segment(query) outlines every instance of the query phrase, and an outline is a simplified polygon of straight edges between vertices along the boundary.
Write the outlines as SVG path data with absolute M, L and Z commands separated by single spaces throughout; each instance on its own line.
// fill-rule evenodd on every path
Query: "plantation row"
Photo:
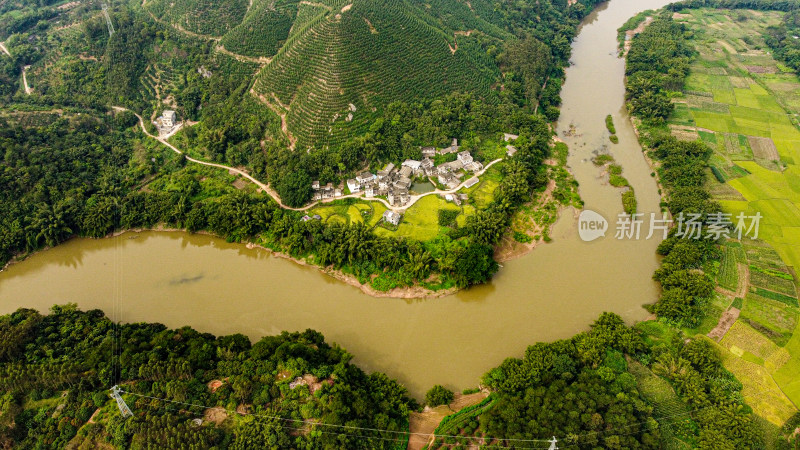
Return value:
M 282 103 L 291 107 L 287 118 L 291 130 L 302 146 L 309 142 L 335 143 L 342 139 L 339 132 L 364 124 L 374 105 L 381 105 L 410 96 L 417 98 L 432 98 L 458 90 L 478 92 L 481 96 L 489 97 L 492 83 L 497 76 L 490 57 L 467 36 L 459 36 L 459 50 L 452 55 L 449 45 L 454 45 L 453 36 L 414 16 L 414 12 L 404 3 L 395 0 L 379 5 L 367 2 L 355 2 L 351 10 L 341 13 L 336 9 L 317 20 L 304 32 L 293 33 L 286 46 L 262 72 L 256 84 L 256 91 L 265 94 L 274 93 Z M 351 103 L 357 107 L 352 124 L 345 123 Z M 409 49 L 407 42 L 426 43 Z
M 278 51 L 287 39 L 297 13 L 297 5 L 293 4 L 271 9 L 265 1 L 260 4 L 254 4 L 242 23 L 225 35 L 221 42 L 226 48 L 233 52 L 251 57 L 272 56 Z
M 495 7 L 486 3 L 488 7 L 479 12 L 475 7 L 477 2 L 469 3 L 475 11 L 474 13 L 466 3 L 449 0 L 418 0 L 412 3 L 417 9 L 417 15 L 435 28 L 441 28 L 464 31 L 473 30 L 479 30 L 484 33 L 499 39 L 506 39 L 512 37 L 509 33 L 493 23 L 488 22 L 485 18 L 495 14 Z
M 222 36 L 242 22 L 248 7 L 248 0 L 231 0 L 224 2 L 220 2 L 213 0 L 152 0 L 145 3 L 145 8 L 156 16 L 173 24 L 178 25 L 191 32 L 205 35 Z

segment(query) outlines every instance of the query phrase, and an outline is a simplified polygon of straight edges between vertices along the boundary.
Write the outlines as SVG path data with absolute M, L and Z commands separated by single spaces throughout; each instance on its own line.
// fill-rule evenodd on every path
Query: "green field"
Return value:
M 791 267 L 800 267 L 800 165 L 800 134 L 790 114 L 800 112 L 800 82 L 794 74 L 780 74 L 777 63 L 770 55 L 762 37 L 767 27 L 780 21 L 782 13 L 776 12 L 737 12 L 737 20 L 722 11 L 702 10 L 687 10 L 688 17 L 681 18 L 694 33 L 699 57 L 693 61 L 683 96 L 676 99 L 676 112 L 669 122 L 676 135 L 684 134 L 688 124 L 695 127 L 701 139 L 715 151 L 710 161 L 726 184 L 744 197 L 740 201 L 730 192 L 712 186 L 711 192 L 718 193 L 724 210 L 734 215 L 743 212 L 747 215 L 762 214 L 759 237 L 769 243 Z M 719 281 L 729 289 L 732 275 L 723 264 L 724 278 Z
M 683 11 L 680 18 L 694 34 L 693 38 L 698 55 L 691 63 L 691 70 L 682 95 L 675 99 L 676 109 L 668 124 L 678 139 L 700 139 L 714 151 L 708 163 L 714 168 L 707 178 L 709 191 L 727 213 L 753 215 L 760 212 L 759 240 L 744 239 L 740 242 L 729 242 L 722 246 L 722 258 L 716 269 L 716 284 L 730 292 L 746 292 L 743 299 L 733 303 L 741 309 L 740 316 L 719 343 L 725 366 L 744 384 L 743 396 L 759 416 L 779 426 L 795 413 L 800 402 L 800 332 L 795 269 L 800 267 L 800 134 L 792 115 L 800 112 L 800 81 L 795 74 L 781 73 L 762 37 L 767 27 L 780 21 L 783 13 L 695 9 Z M 702 326 L 688 332 L 704 335 L 728 307 L 714 301 Z M 742 278 L 741 264 L 747 267 L 746 278 Z

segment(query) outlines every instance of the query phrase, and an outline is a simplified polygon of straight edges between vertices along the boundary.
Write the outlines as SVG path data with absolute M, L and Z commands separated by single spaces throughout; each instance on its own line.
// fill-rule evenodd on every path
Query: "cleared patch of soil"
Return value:
M 443 419 L 447 416 L 457 412 L 469 406 L 479 403 L 488 396 L 488 392 L 479 392 L 472 394 L 455 394 L 453 402 L 448 405 L 444 405 L 434 408 L 426 407 L 422 413 L 412 412 L 409 418 L 409 427 L 412 434 L 409 439 L 408 450 L 419 450 L 431 442 L 433 433 Z
M 731 307 L 722 315 L 717 326 L 707 334 L 708 336 L 718 342 L 722 339 L 738 318 L 740 314 L 740 310 L 737 308 Z
M 219 425 L 227 419 L 228 415 L 227 411 L 224 408 L 218 407 L 207 409 L 204 414 L 204 421 L 213 423 Z

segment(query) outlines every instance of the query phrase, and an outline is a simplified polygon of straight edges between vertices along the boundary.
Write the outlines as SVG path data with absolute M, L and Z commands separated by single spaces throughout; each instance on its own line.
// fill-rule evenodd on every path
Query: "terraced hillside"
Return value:
M 242 22 L 248 9 L 248 0 L 230 0 L 223 2 L 212 0 L 150 0 L 145 3 L 145 9 L 161 20 L 168 22 L 181 29 L 198 34 L 219 37 L 233 29 Z
M 288 128 L 301 148 L 313 143 L 334 143 L 341 139 L 344 130 L 363 127 L 376 109 L 392 101 L 410 97 L 430 98 L 455 91 L 468 91 L 487 97 L 491 96 L 491 86 L 499 75 L 495 65 L 478 43 L 477 36 L 495 41 L 504 36 L 503 32 L 474 16 L 470 26 L 483 25 L 482 29 L 454 30 L 442 25 L 446 22 L 460 23 L 452 18 L 439 18 L 425 12 L 423 7 L 396 0 L 379 3 L 369 0 L 355 0 L 351 3 L 339 0 L 324 5 L 300 2 L 298 19 L 284 47 L 262 71 L 254 86 L 255 93 L 286 116 Z M 449 0 L 454 12 L 467 7 L 453 0 Z

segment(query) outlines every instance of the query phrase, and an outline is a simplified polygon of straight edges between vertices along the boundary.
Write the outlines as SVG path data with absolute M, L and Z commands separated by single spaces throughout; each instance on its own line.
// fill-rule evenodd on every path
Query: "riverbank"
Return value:
M 380 291 L 367 284 L 362 284 L 355 276 L 332 268 L 332 266 L 325 267 L 309 262 L 304 258 L 297 258 L 286 253 L 268 248 L 252 241 L 232 243 L 250 249 L 259 249 L 267 252 L 274 257 L 290 261 L 298 265 L 312 268 L 343 283 L 359 289 L 363 293 L 375 298 L 420 299 L 427 299 L 440 298 L 452 295 L 464 289 L 456 287 L 438 290 L 431 290 L 419 285 L 400 287 L 385 291 Z M 224 239 L 214 233 L 204 230 L 192 232 L 185 229 L 160 225 L 147 228 L 137 228 L 118 230 L 98 239 L 106 239 L 118 237 L 128 233 L 156 232 L 173 233 L 185 233 L 208 236 L 218 239 Z M 12 266 L 23 262 L 34 255 L 45 252 L 54 248 L 48 246 L 38 250 L 15 256 L 0 269 L 0 274 Z M 73 236 L 57 244 L 60 246 L 71 240 L 82 238 L 78 236 Z M 135 235 L 129 239 L 135 239 Z

